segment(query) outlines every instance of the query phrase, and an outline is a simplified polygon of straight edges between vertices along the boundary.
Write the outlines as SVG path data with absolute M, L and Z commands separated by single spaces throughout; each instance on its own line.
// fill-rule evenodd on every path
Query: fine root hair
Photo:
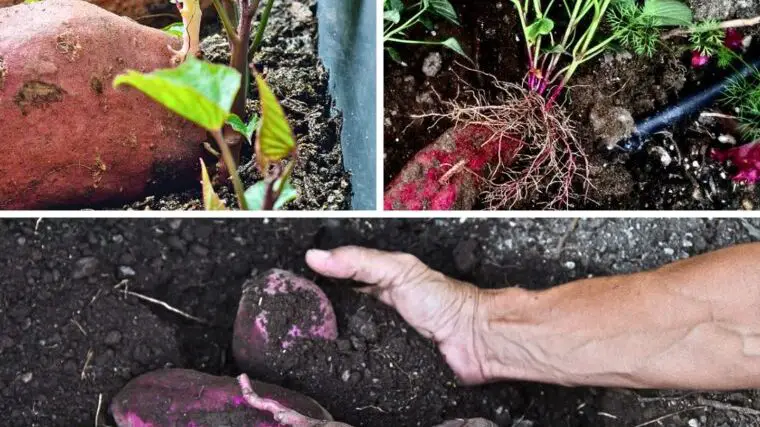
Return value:
M 543 97 L 518 85 L 500 81 L 492 75 L 467 68 L 461 67 L 489 78 L 495 91 L 496 102 L 491 102 L 485 91 L 472 88 L 461 76 L 457 76 L 465 89 L 452 100 L 440 100 L 445 107 L 444 112 L 429 113 L 415 118 L 433 118 L 437 122 L 446 119 L 451 120 L 456 127 L 479 126 L 489 129 L 493 134 L 483 145 L 500 144 L 498 161 L 482 179 L 485 187 L 483 198 L 488 208 L 493 210 L 521 208 L 526 207 L 529 203 L 545 209 L 566 209 L 578 201 L 587 199 L 590 186 L 588 159 L 576 135 L 574 124 L 561 104 L 549 106 Z

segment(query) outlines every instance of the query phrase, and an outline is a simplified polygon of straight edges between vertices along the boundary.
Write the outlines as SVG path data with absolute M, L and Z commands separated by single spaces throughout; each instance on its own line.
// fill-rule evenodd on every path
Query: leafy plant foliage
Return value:
M 384 0 L 384 35 L 383 40 L 386 51 L 395 62 L 403 62 L 397 50 L 390 46 L 391 43 L 443 46 L 463 56 L 467 56 L 457 39 L 452 37 L 441 41 L 426 41 L 409 39 L 409 31 L 420 23 L 429 30 L 434 30 L 433 19 L 440 18 L 459 26 L 459 18 L 454 8 L 448 0 L 422 0 L 411 6 L 407 7 L 402 0 Z

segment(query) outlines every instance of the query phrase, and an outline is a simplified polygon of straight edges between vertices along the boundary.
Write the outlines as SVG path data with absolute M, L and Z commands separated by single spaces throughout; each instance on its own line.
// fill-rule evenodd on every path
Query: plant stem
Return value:
M 760 25 L 760 16 L 748 19 L 741 19 L 725 21 L 717 25 L 716 29 L 722 29 L 739 28 Z M 666 40 L 677 37 L 687 36 L 695 32 L 704 31 L 706 30 L 695 30 L 695 28 L 686 28 L 684 29 L 676 29 L 668 32 L 662 35 L 662 40 Z
M 222 152 L 222 157 L 232 181 L 236 196 L 241 210 L 249 210 L 245 199 L 245 190 L 237 170 L 237 163 L 233 156 L 231 150 L 221 132 L 221 130 L 218 130 L 210 132 Z
M 226 32 L 231 46 L 237 38 L 235 28 L 226 10 L 219 0 L 212 0 L 214 6 Z
M 392 37 L 396 34 L 403 31 L 408 28 L 416 24 L 419 18 L 427 11 L 427 7 L 423 6 L 420 11 L 407 21 L 403 24 L 395 29 L 385 34 L 384 35 L 384 42 L 393 41 Z
M 252 61 L 255 54 L 260 48 L 263 37 L 264 32 L 268 24 L 269 17 L 273 6 L 274 0 L 268 0 L 268 1 L 262 14 L 259 24 L 257 28 L 256 34 L 252 44 L 249 50 L 249 62 Z

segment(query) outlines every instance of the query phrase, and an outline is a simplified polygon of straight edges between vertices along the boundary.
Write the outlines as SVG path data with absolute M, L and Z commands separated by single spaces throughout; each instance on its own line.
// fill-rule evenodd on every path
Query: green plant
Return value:
M 222 159 L 230 175 L 240 208 L 244 210 L 268 210 L 280 208 L 297 196 L 289 180 L 295 160 L 285 161 L 296 156 L 295 140 L 282 108 L 261 75 L 255 75 L 262 107 L 262 114 L 255 143 L 259 170 L 266 178 L 245 191 L 237 170 L 237 162 L 222 133 L 223 128 L 227 125 L 241 136 L 251 140 L 256 125 L 252 122 L 246 123 L 231 110 L 241 89 L 241 74 L 236 70 L 227 66 L 209 63 L 190 56 L 177 68 L 157 70 L 147 74 L 131 70 L 114 78 L 114 86 L 131 85 L 165 107 L 208 131 L 220 147 Z M 224 209 L 224 205 L 214 191 L 204 163 L 202 165 L 203 199 L 207 210 Z
M 724 48 L 726 34 L 724 29 L 720 27 L 720 22 L 713 20 L 708 20 L 694 24 L 690 29 L 689 39 L 692 45 L 693 50 L 705 56 L 713 56 Z
M 612 36 L 598 42 L 595 38 L 612 0 L 563 0 L 566 23 L 563 34 L 555 34 L 555 21 L 549 16 L 554 14 L 555 0 L 550 1 L 545 7 L 540 0 L 511 0 L 517 10 L 528 52 L 529 70 L 527 79 L 529 89 L 542 95 L 548 95 L 547 108 L 551 107 L 580 65 L 601 54 L 616 37 Z M 564 59 L 569 58 L 569 63 Z
M 238 117 L 244 117 L 246 102 L 249 93 L 250 79 L 249 63 L 260 47 L 273 5 L 274 0 L 266 0 L 259 24 L 251 41 L 253 18 L 260 6 L 262 0 L 212 0 L 214 6 L 227 36 L 230 48 L 230 59 L 229 66 L 238 71 L 241 80 L 240 84 L 241 88 L 238 92 L 231 107 L 231 112 Z M 163 29 L 169 34 L 183 37 L 183 46 L 180 50 L 175 52 L 175 58 L 181 61 L 190 56 L 196 56 L 199 51 L 201 18 L 202 10 L 199 0 L 171 0 L 176 3 L 182 17 L 182 22 L 173 24 Z M 236 131 L 231 124 L 223 130 L 223 141 L 229 146 L 231 154 L 237 165 L 239 161 L 242 140 L 241 133 Z
M 751 141 L 760 139 L 760 70 L 756 70 L 753 74 L 746 78 L 737 80 L 730 85 L 724 95 L 723 103 L 737 111 L 737 120 L 739 124 L 739 128 L 744 138 Z
M 679 0 L 646 0 L 643 5 L 638 4 L 636 0 L 618 0 L 613 2 L 608 18 L 611 29 L 618 42 L 624 47 L 630 49 L 639 55 L 652 56 L 660 45 L 663 29 L 669 27 L 680 27 L 693 25 L 693 13 L 687 5 Z
M 429 30 L 433 29 L 432 18 L 436 17 L 444 19 L 459 26 L 458 14 L 448 0 L 421 0 L 409 7 L 405 7 L 403 0 L 384 0 L 384 23 L 383 42 L 386 51 L 394 61 L 401 62 L 401 58 L 397 50 L 387 45 L 391 43 L 427 45 L 437 45 L 445 47 L 463 56 L 467 57 L 460 44 L 454 37 L 441 41 L 426 41 L 407 39 L 409 30 L 421 23 Z

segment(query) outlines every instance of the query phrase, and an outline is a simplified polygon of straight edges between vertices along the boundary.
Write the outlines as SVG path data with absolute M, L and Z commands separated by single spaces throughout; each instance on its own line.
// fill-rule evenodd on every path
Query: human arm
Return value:
M 581 280 L 543 291 L 529 291 L 517 288 L 488 291 L 449 278 L 428 268 L 414 257 L 359 248 L 341 248 L 329 253 L 309 252 L 306 260 L 315 271 L 335 278 L 351 278 L 372 285 L 364 289 L 397 309 L 408 322 L 424 335 L 435 340 L 451 367 L 466 384 L 513 379 L 563 384 L 644 388 L 711 389 L 760 388 L 760 262 L 760 244 L 739 246 L 675 263 L 657 270 L 630 275 Z

